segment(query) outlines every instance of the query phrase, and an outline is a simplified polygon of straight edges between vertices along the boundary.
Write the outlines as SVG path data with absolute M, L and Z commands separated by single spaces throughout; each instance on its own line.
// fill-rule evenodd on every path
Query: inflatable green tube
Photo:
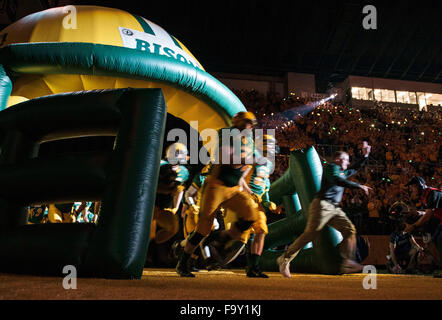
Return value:
M 306 148 L 293 151 L 293 157 L 290 158 L 289 164 L 297 178 L 294 180 L 296 189 L 297 189 L 304 214 L 307 219 L 309 206 L 315 195 L 320 189 L 323 170 L 321 160 L 313 146 Z M 314 252 L 319 269 L 324 274 L 339 274 L 340 270 L 340 266 L 342 261 L 337 246 L 341 238 L 339 232 L 327 225 L 322 231 L 319 237 L 313 243 Z
M 282 203 L 284 207 L 286 216 L 288 217 L 292 216 L 298 212 L 295 201 L 294 200 L 294 196 L 292 196 L 288 195 L 283 197 L 283 201 Z
M 284 202 L 284 206 L 289 207 L 291 208 L 288 213 L 290 215 L 294 214 L 300 211 L 302 208 L 299 198 L 298 194 L 296 193 L 293 194 L 289 196 L 285 196 L 284 199 L 283 204 Z
M 269 234 L 267 235 L 263 254 L 261 260 L 261 266 L 264 270 L 273 271 L 278 270 L 276 262 L 276 258 L 283 252 L 270 249 L 279 246 L 290 244 L 303 232 L 308 216 L 308 208 L 315 195 L 319 190 L 321 185 L 322 171 L 322 164 L 318 155 L 313 146 L 308 148 L 296 150 L 291 152 L 289 160 L 289 168 L 283 176 L 272 184 L 269 192 L 270 198 L 273 202 L 282 202 L 287 195 L 287 193 L 291 193 L 291 198 L 289 212 L 286 218 L 269 225 Z M 292 262 L 291 267 L 291 271 L 328 274 L 338 274 L 340 270 L 341 258 L 337 246 L 341 238 L 339 232 L 332 228 L 326 226 L 320 235 L 320 237 L 313 242 L 313 248 L 308 249 L 304 248 Z M 294 214 L 291 202 L 295 203 L 299 200 L 302 209 Z
M 80 74 L 123 77 L 145 80 L 149 79 L 170 85 L 174 87 L 181 88 L 196 97 L 204 101 L 220 114 L 228 124 L 233 115 L 240 111 L 246 111 L 240 99 L 223 84 L 211 75 L 197 68 L 176 61 L 165 56 L 147 55 L 143 51 L 114 46 L 88 43 L 37 43 L 15 44 L 8 45 L 0 49 L 0 61 L 10 75 L 19 74 Z
M 312 273 L 321 274 L 322 272 L 319 268 L 316 256 L 313 251 L 313 248 L 304 248 L 290 264 L 290 268 L 291 272 L 306 273 Z M 276 263 L 276 259 L 283 254 L 283 250 L 274 250 L 270 249 L 263 252 L 261 259 L 261 267 L 263 270 L 275 272 L 279 271 L 278 267 Z
M 294 179 L 293 174 L 289 168 L 280 178 L 271 184 L 269 192 L 269 196 L 272 202 L 273 202 L 277 205 L 283 204 L 284 197 L 288 195 L 290 196 L 296 193 L 296 189 L 293 181 Z
M 167 110 L 161 89 L 128 89 L 102 90 L 58 94 L 29 100 L 0 112 L 0 139 L 2 152 L 0 156 L 0 272 L 5 272 L 62 276 L 63 266 L 72 265 L 78 269 L 78 276 L 133 279 L 141 277 L 146 257 L 156 192 Z M 30 203 L 54 203 L 73 202 L 79 200 L 102 201 L 97 224 L 26 224 L 27 213 L 26 206 Z M 116 136 L 113 149 L 86 153 L 73 151 L 64 155 L 38 156 L 38 145 L 45 141 L 103 134 Z
M 298 212 L 301 210 L 301 205 L 296 190 L 294 182 L 295 177 L 293 171 L 289 168 L 280 178 L 271 184 L 269 194 L 271 201 L 278 205 L 283 204 L 285 209 L 286 217 L 269 225 L 269 233 L 265 239 L 264 249 L 280 246 L 292 242 L 296 236 L 304 231 L 306 220 L 302 213 Z
M 288 244 L 294 241 L 298 235 L 302 233 L 306 225 L 306 221 L 304 216 L 301 211 L 286 218 L 279 220 L 268 225 L 269 232 L 265 239 L 264 250 Z
M 10 79 L 6 73 L 2 65 L 0 65 L 0 110 L 1 110 L 5 109 L 10 95 L 12 90 L 12 83 Z

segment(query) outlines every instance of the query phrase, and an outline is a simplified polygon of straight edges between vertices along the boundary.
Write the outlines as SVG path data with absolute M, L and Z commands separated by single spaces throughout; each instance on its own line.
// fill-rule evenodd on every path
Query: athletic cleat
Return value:
M 364 266 L 352 260 L 347 259 L 347 260 L 344 261 L 341 266 L 341 273 L 344 274 L 354 273 L 358 273 L 362 272 Z
M 283 255 L 282 255 L 278 257 L 276 261 L 279 267 L 279 270 L 282 275 L 287 278 L 289 278 L 291 277 L 290 270 L 290 263 L 289 261 L 285 259 Z
M 179 258 L 182 254 L 184 250 L 185 249 L 181 246 L 181 242 L 180 240 L 176 240 L 172 245 L 171 247 L 173 255 L 173 256 L 175 259 L 179 259 Z
M 195 277 L 195 275 L 190 272 L 188 266 L 188 264 L 183 262 L 184 261 L 180 260 L 179 261 L 176 267 L 176 271 L 180 276 L 181 277 Z
M 257 278 L 269 278 L 269 276 L 264 273 L 258 268 L 250 268 L 252 269 L 248 269 L 246 275 L 248 276 L 246 277 Z

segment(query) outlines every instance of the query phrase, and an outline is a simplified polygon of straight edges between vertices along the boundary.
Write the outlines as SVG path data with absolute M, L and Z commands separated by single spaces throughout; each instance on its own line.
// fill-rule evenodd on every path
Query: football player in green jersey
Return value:
M 269 175 L 273 172 L 274 164 L 270 159 L 273 159 L 277 150 L 276 141 L 272 135 L 264 135 L 262 140 L 263 146 L 257 148 L 262 150 L 262 157 L 254 167 L 252 175 L 249 183 L 249 187 L 255 200 L 259 206 L 259 218 L 252 226 L 242 237 L 243 241 L 247 243 L 246 253 L 247 261 L 247 266 L 246 273 L 247 277 L 251 277 L 268 278 L 268 276 L 261 271 L 259 264 L 259 260 L 263 250 L 265 236 L 268 232 L 266 210 L 274 212 L 277 210 L 275 203 L 271 202 L 269 198 L 268 192 L 270 188 L 270 184 Z
M 184 191 L 184 186 L 189 177 L 189 171 L 184 165 L 187 161 L 187 156 L 188 152 L 186 146 L 180 143 L 174 143 L 166 150 L 167 160 L 161 160 L 160 167 L 160 172 L 153 218 L 151 230 L 151 236 L 158 244 L 166 242 L 174 236 L 179 230 L 179 221 L 176 215 L 183 197 Z M 157 226 L 162 228 L 157 230 Z
M 45 223 L 45 220 L 47 220 L 48 210 L 48 206 L 43 204 L 43 205 L 32 206 L 28 207 L 28 224 L 36 224 Z
M 229 230 L 223 230 L 217 235 L 216 247 L 226 264 L 234 260 L 244 246 L 240 239 L 241 235 L 251 227 L 258 217 L 257 205 L 246 191 L 248 187 L 244 179 L 250 169 L 250 156 L 253 164 L 254 144 L 251 136 L 251 131 L 256 122 L 255 116 L 250 112 L 240 112 L 232 118 L 233 127 L 221 129 L 219 133 L 220 138 L 218 142 L 217 155 L 222 157 L 222 161 L 212 165 L 202 188 L 200 209 L 198 222 L 195 230 L 188 237 L 184 251 L 179 260 L 176 269 L 177 273 L 183 277 L 194 277 L 189 268 L 189 260 L 196 247 L 211 233 L 214 220 L 219 207 L 231 209 L 237 212 L 238 219 Z M 240 155 L 237 163 L 233 161 L 238 154 Z M 233 138 L 233 146 L 230 139 Z M 226 138 L 230 133 L 230 138 Z M 235 140 L 240 142 L 235 144 Z

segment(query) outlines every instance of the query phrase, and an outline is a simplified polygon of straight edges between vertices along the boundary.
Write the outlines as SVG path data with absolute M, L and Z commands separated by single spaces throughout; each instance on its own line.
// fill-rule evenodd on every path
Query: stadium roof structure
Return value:
M 442 83 L 442 23 L 440 17 L 442 2 L 438 0 L 413 1 L 341 0 L 319 1 L 315 0 L 295 1 L 226 0 L 214 1 L 199 0 L 191 1 L 148 1 L 114 0 L 90 1 L 84 0 L 42 0 L 38 1 L 11 0 L 2 2 L 9 4 L 0 9 L 0 24 L 5 26 L 27 14 L 56 6 L 71 4 L 89 4 L 119 8 L 144 17 L 159 25 L 165 26 L 175 36 L 185 42 L 208 72 L 220 72 L 268 75 L 282 75 L 289 71 L 316 74 L 318 91 L 325 90 L 329 82 L 340 82 L 350 75 L 356 75 L 437 83 Z M 361 24 L 366 14 L 362 12 L 364 5 L 374 5 L 377 12 L 377 30 L 365 30 Z

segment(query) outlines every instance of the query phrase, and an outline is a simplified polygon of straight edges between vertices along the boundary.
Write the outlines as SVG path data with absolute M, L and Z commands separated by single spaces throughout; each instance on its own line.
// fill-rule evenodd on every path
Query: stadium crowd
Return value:
M 271 181 L 275 181 L 287 170 L 289 151 L 310 145 L 314 146 L 324 161 L 330 161 L 334 151 L 344 149 L 353 157 L 358 151 L 358 144 L 365 139 L 373 147 L 368 166 L 353 179 L 374 188 L 369 197 L 363 196 L 361 191 L 356 189 L 347 189 L 343 201 L 342 206 L 352 219 L 359 231 L 364 234 L 389 234 L 393 230 L 388 217 L 388 210 L 394 202 L 401 201 L 411 205 L 410 196 L 405 185 L 414 175 L 423 176 L 428 185 L 441 188 L 442 179 L 442 148 L 441 144 L 442 132 L 442 113 L 435 111 L 422 111 L 396 108 L 380 102 L 376 108 L 360 109 L 330 100 L 316 107 L 311 107 L 308 113 L 303 110 L 314 103 L 298 96 L 281 97 L 276 94 L 264 95 L 254 90 L 237 90 L 236 93 L 248 110 L 253 111 L 258 119 L 260 128 L 275 128 L 278 146 L 281 150 Z M 418 201 L 417 210 L 421 206 Z

